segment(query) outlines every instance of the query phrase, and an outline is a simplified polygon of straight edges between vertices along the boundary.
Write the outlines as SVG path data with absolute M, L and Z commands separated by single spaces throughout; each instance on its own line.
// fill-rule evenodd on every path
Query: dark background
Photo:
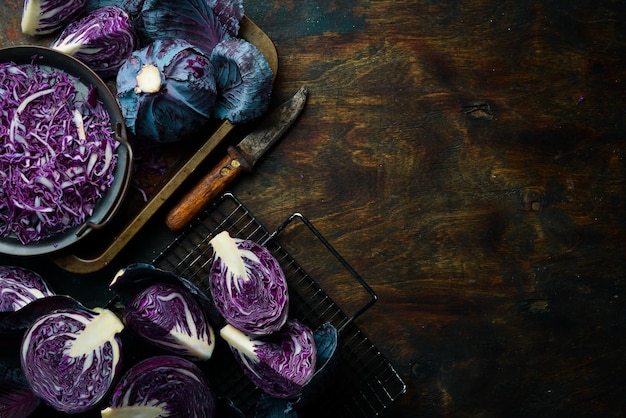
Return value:
M 278 51 L 279 68 L 272 100 L 277 104 L 290 96 L 303 84 L 309 85 L 309 101 L 297 124 L 258 164 L 253 174 L 238 181 L 231 189 L 270 230 L 295 210 L 304 213 L 373 288 L 380 299 L 358 321 L 358 326 L 391 362 L 407 385 L 407 391 L 385 412 L 388 417 L 623 416 L 625 404 L 624 345 L 626 339 L 624 106 L 626 57 L 626 6 L 621 1 L 343 1 L 245 1 L 246 14 L 272 38 Z M 55 272 L 57 288 L 77 293 L 88 303 L 99 303 L 108 275 L 130 260 L 153 256 L 160 243 L 139 235 L 113 264 L 96 277 Z M 1 42 L 12 43 L 17 39 L 18 6 L 3 9 Z M 150 223 L 150 234 L 165 229 L 161 212 Z

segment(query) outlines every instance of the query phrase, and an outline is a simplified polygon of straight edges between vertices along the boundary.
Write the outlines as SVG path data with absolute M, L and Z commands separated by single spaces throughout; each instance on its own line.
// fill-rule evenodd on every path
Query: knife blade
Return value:
M 196 217 L 238 177 L 245 172 L 251 172 L 255 164 L 288 129 L 298 117 L 305 105 L 308 92 L 307 86 L 302 86 L 293 97 L 268 113 L 259 126 L 236 145 L 227 147 L 227 153 L 218 164 L 211 169 L 168 213 L 166 217 L 166 226 L 173 231 L 179 231 L 189 224 Z

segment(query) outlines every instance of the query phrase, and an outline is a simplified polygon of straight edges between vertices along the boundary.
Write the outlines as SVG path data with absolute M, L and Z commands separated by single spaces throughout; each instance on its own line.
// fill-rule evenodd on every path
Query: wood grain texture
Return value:
M 375 289 L 380 299 L 359 321 L 359 326 L 391 360 L 408 384 L 408 391 L 390 408 L 386 416 L 510 416 L 621 415 L 624 405 L 621 394 L 626 381 L 620 374 L 625 326 L 624 132 L 625 6 L 612 2 L 570 5 L 560 2 L 472 2 L 350 1 L 339 5 L 327 1 L 247 2 L 248 14 L 275 40 L 281 61 L 274 96 L 282 98 L 303 82 L 310 86 L 310 100 L 296 127 L 235 189 L 262 220 L 271 225 L 295 209 L 306 214 Z
M 231 188 L 269 230 L 294 211 L 301 211 L 375 290 L 380 300 L 358 320 L 358 326 L 391 361 L 407 384 L 407 392 L 386 411 L 385 417 L 519 417 L 622 416 L 626 407 L 623 347 L 626 343 L 626 185 L 625 144 L 626 4 L 617 1 L 535 2 L 498 1 L 324 0 L 244 1 L 247 15 L 274 40 L 280 61 L 272 99 L 277 106 L 305 83 L 310 89 L 307 105 L 296 124 L 256 165 L 253 173 L 238 180 Z M 350 301 L 350 290 L 324 276 L 335 297 Z M 74 277 L 57 285 L 61 292 L 82 283 Z M 15 42 L 13 29 L 1 30 L 1 42 Z M 152 223 L 166 229 L 163 216 Z M 149 245 L 143 240 L 134 249 Z

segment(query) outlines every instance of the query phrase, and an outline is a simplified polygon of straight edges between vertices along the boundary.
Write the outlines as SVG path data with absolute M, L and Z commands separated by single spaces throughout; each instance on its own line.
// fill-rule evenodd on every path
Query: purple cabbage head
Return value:
M 29 328 L 24 335 L 20 351 L 20 359 L 25 378 L 34 394 L 57 411 L 68 413 L 80 413 L 93 408 L 106 396 L 117 377 L 121 364 L 121 341 L 118 335 L 123 330 L 123 324 L 112 311 L 104 309 L 93 310 L 76 308 L 52 311 L 39 317 Z
M 35 300 L 54 295 L 54 293 L 49 286 L 39 274 L 29 269 L 16 266 L 0 266 L 0 312 L 13 312 L 18 310 Z
M 138 42 L 133 29 L 133 23 L 127 12 L 116 6 L 105 6 L 89 13 L 79 19 L 68 24 L 51 46 L 54 49 L 75 57 L 87 65 L 102 77 L 109 77 L 115 75 L 122 64 L 135 48 Z
M 157 142 L 176 142 L 197 132 L 209 122 L 216 96 L 215 80 L 213 68 L 207 56 L 187 41 L 180 39 L 156 40 L 144 48 L 133 52 L 120 68 L 117 75 L 117 99 L 129 130 L 138 137 Z
M 208 56 L 219 42 L 230 37 L 229 33 L 213 10 L 214 0 L 188 0 L 184 1 L 176 0 L 145 0 L 139 18 L 142 33 L 151 41 L 163 39 L 184 39 L 196 46 Z M 230 12 L 227 6 L 221 6 L 225 20 Z M 237 13 L 239 8 L 233 7 L 233 13 Z
M 149 343 L 166 351 L 193 360 L 207 360 L 211 357 L 215 343 L 214 331 L 207 320 L 200 305 L 190 293 L 182 287 L 164 283 L 159 283 L 148 287 L 139 292 L 125 308 L 122 317 L 126 326 Z
M 215 416 L 216 399 L 211 386 L 199 368 L 188 360 L 174 356 L 155 356 L 142 361 L 130 368 L 117 385 L 112 395 L 109 407 L 101 411 L 102 417 L 133 416 L 133 411 L 143 411 L 148 416 L 159 417 L 164 416 L 198 418 L 211 418 Z
M 266 248 L 252 241 L 232 237 L 224 230 L 210 241 L 214 251 L 214 258 L 209 274 L 209 287 L 214 303 L 226 321 L 243 332 L 254 335 L 264 335 L 277 331 L 284 325 L 288 315 L 288 286 L 283 272 L 278 262 Z
M 242 368 L 243 372 L 263 391 L 278 398 L 296 398 L 302 393 L 302 389 L 311 379 L 316 371 L 317 351 L 312 331 L 306 326 L 294 319 L 289 319 L 282 329 L 270 335 L 256 338 L 248 337 L 243 333 L 232 326 L 228 325 L 220 331 L 221 336 L 227 341 L 236 359 Z
M 226 119 L 234 123 L 245 123 L 257 118 L 266 112 L 269 106 L 273 79 L 273 73 L 265 56 L 251 43 L 241 38 L 231 38 L 221 42 L 215 47 L 210 56 L 211 62 L 215 70 L 218 95 L 213 112 L 213 116 L 218 119 Z
M 24 0 L 21 27 L 23 33 L 29 35 L 41 35 L 50 34 L 62 28 L 68 23 L 77 19 L 86 9 L 87 0 Z

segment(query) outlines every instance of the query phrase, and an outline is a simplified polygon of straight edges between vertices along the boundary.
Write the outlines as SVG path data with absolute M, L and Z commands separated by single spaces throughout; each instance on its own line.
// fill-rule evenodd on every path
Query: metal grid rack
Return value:
M 368 309 L 377 299 L 374 292 L 302 214 L 295 213 L 283 222 L 274 232 L 270 233 L 233 194 L 226 193 L 198 219 L 177 237 L 152 261 L 155 266 L 175 273 L 192 281 L 210 296 L 207 280 L 213 254 L 209 242 L 216 234 L 225 230 L 233 236 L 252 240 L 266 247 L 280 263 L 288 282 L 290 295 L 290 314 L 314 329 L 329 321 L 339 330 L 338 364 L 333 381 L 336 386 L 326 391 L 323 396 L 299 411 L 301 417 L 312 416 L 333 412 L 333 416 L 369 418 L 378 416 L 407 390 L 405 384 L 388 360 L 356 326 L 354 320 Z M 295 228 L 300 235 L 303 226 L 308 234 L 306 240 L 317 240 L 327 251 L 326 256 L 331 255 L 356 282 L 359 291 L 364 294 L 362 304 L 346 313 L 295 260 L 281 243 L 282 237 Z M 218 394 L 229 399 L 247 416 L 251 416 L 261 392 L 242 373 L 225 344 L 217 345 L 212 361 L 207 362 L 206 371 Z

